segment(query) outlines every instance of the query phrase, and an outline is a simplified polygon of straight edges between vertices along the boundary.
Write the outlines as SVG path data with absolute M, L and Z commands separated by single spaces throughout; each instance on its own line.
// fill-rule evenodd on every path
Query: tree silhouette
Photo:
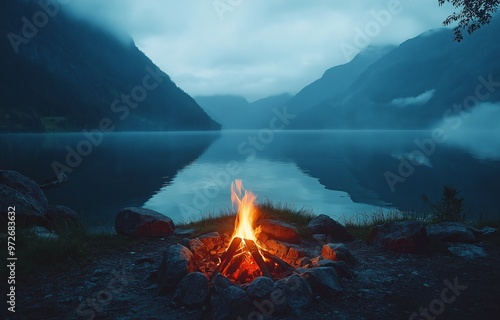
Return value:
M 483 26 L 489 24 L 493 14 L 498 10 L 500 0 L 438 0 L 439 5 L 441 6 L 445 3 L 450 3 L 455 7 L 461 11 L 455 12 L 446 18 L 443 23 L 446 26 L 458 21 L 458 25 L 454 29 L 454 41 L 460 42 L 463 38 L 462 32 L 466 30 L 470 34 L 471 34 Z

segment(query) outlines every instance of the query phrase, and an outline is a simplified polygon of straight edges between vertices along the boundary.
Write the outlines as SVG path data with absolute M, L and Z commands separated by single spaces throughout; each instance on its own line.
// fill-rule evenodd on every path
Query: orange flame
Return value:
M 255 206 L 256 195 L 244 189 L 241 180 L 237 179 L 231 185 L 231 200 L 233 204 L 237 209 L 237 213 L 235 221 L 235 230 L 232 238 L 238 237 L 243 239 L 247 239 L 257 241 L 253 225 L 258 217 L 258 212 Z

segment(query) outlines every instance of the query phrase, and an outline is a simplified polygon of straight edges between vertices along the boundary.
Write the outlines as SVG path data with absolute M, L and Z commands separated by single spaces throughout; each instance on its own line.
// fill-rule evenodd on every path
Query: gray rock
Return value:
M 179 283 L 176 288 L 172 301 L 175 306 L 184 306 L 190 308 L 199 308 L 203 306 L 207 300 L 209 296 L 210 289 L 209 282 L 208 278 L 203 274 L 199 272 L 194 272 L 186 275 Z
M 338 244 L 330 243 L 323 246 L 321 251 L 321 255 L 324 259 L 336 261 L 344 261 L 350 265 L 355 265 L 356 261 L 355 257 L 351 254 L 350 250 L 343 244 Z
M 268 219 L 264 219 L 258 221 L 256 225 L 256 234 L 264 233 L 268 235 L 272 239 L 282 241 L 289 243 L 296 244 L 300 243 L 300 236 L 297 229 L 293 226 L 287 223 L 278 220 Z
M 115 229 L 118 235 L 134 236 L 161 237 L 174 234 L 175 226 L 172 219 L 160 213 L 149 209 L 133 207 L 125 208 L 119 212 L 115 220 Z
M 198 237 L 198 238 L 206 247 L 209 251 L 216 249 L 218 247 L 222 246 L 223 242 L 218 232 L 211 232 L 213 233 L 206 234 Z
M 354 273 L 346 262 L 342 261 L 325 260 L 321 260 L 317 262 L 317 267 L 330 267 L 334 268 L 339 276 L 345 278 L 349 279 L 353 279 L 354 277 Z
M 47 209 L 46 216 L 50 222 L 51 226 L 57 230 L 73 230 L 78 224 L 78 214 L 74 211 L 66 206 L 62 206 L 58 205 L 59 206 L 51 206 Z
M 487 254 L 483 248 L 472 244 L 457 243 L 452 245 L 447 249 L 453 254 L 453 255 L 464 258 L 468 260 L 473 260 L 479 258 L 485 257 L 488 255 Z
M 285 314 L 287 310 L 296 316 L 301 316 L 311 305 L 313 301 L 313 297 L 312 290 L 308 282 L 300 276 L 296 275 L 292 275 L 288 277 L 275 282 L 271 295 L 271 299 L 274 303 L 275 310 L 277 314 Z
M 20 192 L 25 195 L 32 198 L 42 206 L 46 208 L 48 204 L 47 198 L 36 182 L 18 172 L 10 170 L 0 170 L 0 184 Z
M 262 299 L 269 295 L 273 289 L 274 283 L 274 281 L 266 277 L 259 277 L 255 279 L 254 279 L 247 288 L 246 291 L 250 299 Z
M 158 272 L 159 288 L 158 294 L 163 295 L 174 289 L 184 276 L 193 271 L 193 255 L 189 249 L 179 244 L 175 244 L 169 246 L 163 253 L 163 258 Z
M 7 214 L 6 212 L 8 207 L 15 206 L 16 220 L 16 225 L 21 226 L 37 225 L 49 227 L 49 220 L 45 217 L 47 206 L 47 200 L 43 192 L 35 182 L 15 171 L 5 170 L 0 170 L 0 207 L 4 208 L 5 214 L 0 215 L 0 222 L 4 223 L 7 219 Z
M 223 291 L 220 295 L 212 299 L 212 320 L 220 320 L 237 319 L 239 316 L 243 319 L 248 319 L 251 312 L 253 312 L 253 307 L 251 302 L 248 296 L 244 290 L 238 287 L 230 286 Z
M 497 228 L 489 227 L 485 227 L 478 231 L 481 233 L 481 236 L 488 237 L 492 235 L 497 233 L 498 231 L 498 229 Z
M 33 236 L 39 239 L 46 240 L 55 240 L 59 239 L 59 236 L 51 232 L 45 228 L 40 226 L 37 226 L 30 228 L 28 232 Z
M 391 222 L 376 226 L 370 229 L 368 236 L 368 243 L 380 246 L 388 250 L 405 253 L 425 253 L 428 249 L 428 239 L 425 227 L 421 222 L 415 221 L 404 221 L 402 222 Z
M 469 228 L 464 225 L 460 223 L 454 222 L 442 222 L 444 223 L 435 224 L 427 226 L 426 229 L 427 235 L 430 240 L 433 240 L 447 242 L 460 242 L 469 243 L 476 242 L 477 240 L 473 233 Z
M 340 284 L 339 278 L 335 268 L 327 267 L 318 267 L 307 270 L 300 276 L 307 280 L 313 290 L 314 294 L 329 296 L 336 296 L 342 292 L 342 288 Z
M 349 233 L 346 228 L 336 221 L 330 217 L 322 214 L 310 221 L 307 227 L 314 234 L 324 234 L 328 236 L 329 241 L 342 242 L 349 242 L 354 240 L 354 236 Z
M 227 288 L 231 286 L 238 286 L 238 285 L 234 283 L 226 277 L 219 273 L 213 277 L 212 282 L 213 287 L 216 292 L 216 293 L 220 294 Z
M 327 235 L 325 234 L 313 234 L 312 237 L 314 239 L 321 245 L 323 245 L 327 243 Z

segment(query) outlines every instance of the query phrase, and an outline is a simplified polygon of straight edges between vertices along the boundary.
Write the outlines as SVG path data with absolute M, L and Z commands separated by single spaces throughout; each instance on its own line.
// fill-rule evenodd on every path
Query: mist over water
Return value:
M 474 214 L 498 216 L 500 205 L 498 201 L 500 174 L 500 159 L 498 151 L 498 131 L 478 132 L 467 135 L 472 143 L 457 143 L 453 138 L 435 145 L 435 150 L 424 158 L 413 157 L 419 148 L 415 141 L 426 142 L 432 135 L 432 131 L 295 131 L 276 133 L 272 141 L 257 150 L 249 145 L 241 146 L 250 137 L 258 135 L 258 131 L 224 131 L 220 133 L 118 133 L 105 135 L 102 145 L 95 149 L 69 176 L 69 182 L 46 192 L 50 203 L 67 205 L 80 213 L 83 220 L 91 227 L 112 227 L 118 210 L 127 206 L 142 206 L 156 210 L 171 217 L 176 221 L 196 220 L 206 214 L 230 210 L 230 181 L 242 179 L 245 187 L 255 193 L 259 202 L 270 201 L 310 210 L 317 214 L 326 214 L 342 221 L 354 217 L 373 213 L 381 208 L 429 212 L 429 208 L 419 199 L 424 194 L 437 201 L 444 185 L 450 185 L 461 191 L 467 209 Z M 34 179 L 39 183 L 52 177 L 51 162 L 65 160 L 64 146 L 76 144 L 83 137 L 79 134 L 50 134 L 46 135 L 1 135 L 0 140 L 2 168 L 16 170 Z M 385 176 L 386 171 L 399 176 L 399 168 L 402 162 L 412 164 L 413 173 L 395 184 L 393 193 Z

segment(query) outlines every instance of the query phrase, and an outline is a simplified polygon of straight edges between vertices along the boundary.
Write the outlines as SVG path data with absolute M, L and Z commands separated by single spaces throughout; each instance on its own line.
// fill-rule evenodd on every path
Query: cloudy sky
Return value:
M 306 85 L 319 78 L 326 69 L 349 61 L 353 55 L 367 45 L 398 44 L 430 29 L 442 27 L 442 22 L 451 11 L 450 7 L 440 8 L 436 0 L 314 0 L 181 0 L 72 0 L 65 6 L 72 12 L 102 25 L 119 35 L 130 34 L 140 49 L 145 53 L 183 89 L 191 95 L 235 94 L 242 95 L 251 101 L 266 96 L 287 92 L 294 94 Z

